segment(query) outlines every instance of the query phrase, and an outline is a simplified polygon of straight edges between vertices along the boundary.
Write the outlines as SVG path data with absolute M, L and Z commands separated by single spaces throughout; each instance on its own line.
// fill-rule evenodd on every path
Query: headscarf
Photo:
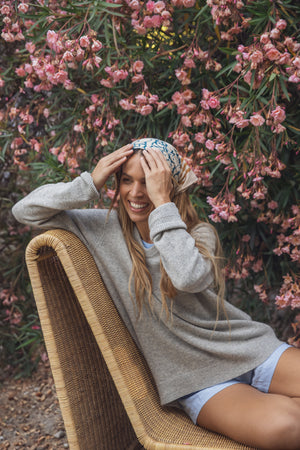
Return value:
M 133 148 L 135 151 L 140 149 L 143 150 L 147 150 L 153 148 L 159 149 L 166 159 L 169 166 L 171 170 L 172 175 L 178 184 L 175 192 L 182 192 L 186 190 L 191 186 L 196 183 L 197 183 L 198 179 L 194 173 L 185 160 L 181 157 L 176 149 L 170 144 L 164 141 L 154 138 L 142 138 L 144 139 L 139 139 L 133 142 Z

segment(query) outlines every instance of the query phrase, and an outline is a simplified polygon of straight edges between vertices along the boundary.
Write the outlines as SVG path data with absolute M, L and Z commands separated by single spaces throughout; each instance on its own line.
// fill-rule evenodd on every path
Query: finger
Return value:
M 152 149 L 148 149 L 150 150 L 145 150 L 143 151 L 143 155 L 150 169 L 152 170 L 158 167 L 157 166 L 155 155 L 156 157 L 155 153 L 153 156 L 152 151 Z
M 131 142 L 130 144 L 126 144 L 126 145 L 120 148 L 114 152 L 112 153 L 116 154 L 130 151 L 133 151 L 133 145 Z
M 132 154 L 133 152 L 132 144 L 129 144 L 113 152 L 108 155 L 110 160 L 111 159 L 121 158 L 125 155 L 126 156 Z
M 141 165 L 144 171 L 145 175 L 149 174 L 150 170 L 150 168 L 146 159 L 144 155 L 142 154 L 141 153 L 141 157 L 140 159 Z
M 165 168 L 170 170 L 169 164 L 168 163 L 163 153 L 158 149 L 154 148 L 155 149 L 152 149 L 155 154 L 156 160 L 160 162 Z

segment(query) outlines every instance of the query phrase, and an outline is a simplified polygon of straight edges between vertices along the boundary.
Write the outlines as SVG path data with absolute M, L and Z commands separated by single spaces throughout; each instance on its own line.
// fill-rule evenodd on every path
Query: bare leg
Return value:
M 269 391 L 271 393 L 280 394 L 285 395 L 289 397 L 296 397 L 300 398 L 300 349 L 291 347 L 287 349 L 281 356 L 275 370 L 271 383 Z
M 247 445 L 267 450 L 300 450 L 300 404 L 292 399 L 282 395 L 269 393 L 265 394 L 248 385 L 242 384 L 235 384 L 218 393 L 207 402 L 202 409 L 198 417 L 197 422 L 199 425 L 222 434 Z

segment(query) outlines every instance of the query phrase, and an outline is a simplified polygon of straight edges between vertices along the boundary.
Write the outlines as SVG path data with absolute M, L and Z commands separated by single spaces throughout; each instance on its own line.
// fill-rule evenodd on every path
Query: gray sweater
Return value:
M 281 343 L 268 325 L 252 321 L 249 316 L 229 303 L 225 303 L 231 326 L 231 333 L 226 318 L 221 315 L 214 330 L 217 312 L 217 297 L 212 287 L 213 278 L 210 262 L 200 254 L 195 245 L 195 237 L 206 245 L 213 253 L 215 246 L 215 237 L 209 226 L 205 224 L 198 225 L 189 235 L 174 203 L 168 203 L 160 206 L 151 213 L 149 219 L 150 235 L 155 245 L 145 251 L 147 265 L 151 273 L 153 284 L 153 312 L 144 307 L 141 318 L 137 319 L 137 312 L 128 292 L 128 282 L 132 265 L 130 255 L 123 236 L 116 211 L 112 211 L 107 220 L 107 210 L 93 209 L 80 209 L 99 196 L 90 174 L 86 172 L 71 182 L 45 185 L 37 189 L 13 206 L 13 214 L 19 222 L 42 229 L 61 228 L 74 232 L 86 245 L 93 256 L 106 285 L 127 327 L 146 359 L 156 382 L 162 404 L 171 403 L 179 397 L 230 379 L 251 370 L 264 361 Z M 159 285 L 160 279 L 160 259 L 178 292 L 174 300 L 172 318 L 168 319 L 162 311 Z M 136 227 L 134 233 L 136 239 L 143 245 Z

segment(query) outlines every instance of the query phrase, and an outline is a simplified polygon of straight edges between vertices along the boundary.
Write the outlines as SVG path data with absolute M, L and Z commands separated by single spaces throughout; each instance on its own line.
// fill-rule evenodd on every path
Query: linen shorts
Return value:
M 267 393 L 269 389 L 274 372 L 278 362 L 283 352 L 291 346 L 283 342 L 271 355 L 271 356 L 256 368 L 240 376 L 230 380 L 196 392 L 180 398 L 177 401 L 178 405 L 186 412 L 193 422 L 196 425 L 197 418 L 202 408 L 209 399 L 224 389 L 232 385 L 240 383 L 251 385 L 261 391 Z

